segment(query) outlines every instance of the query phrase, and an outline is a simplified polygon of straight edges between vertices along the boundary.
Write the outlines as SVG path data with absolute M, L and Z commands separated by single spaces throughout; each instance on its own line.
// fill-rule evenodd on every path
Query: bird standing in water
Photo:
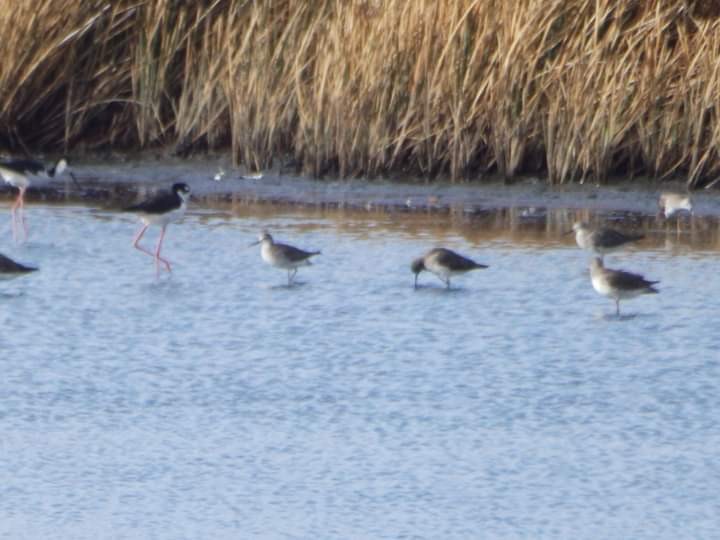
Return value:
M 320 254 L 320 251 L 307 251 L 285 244 L 275 242 L 272 236 L 265 230 L 256 242 L 252 242 L 251 246 L 261 244 L 261 257 L 266 263 L 278 268 L 285 269 L 288 271 L 288 286 L 291 286 L 299 267 L 312 265 L 310 258 Z
M 133 239 L 133 247 L 153 257 L 156 265 L 156 272 L 159 276 L 160 263 L 164 264 L 166 271 L 171 272 L 170 262 L 160 256 L 167 225 L 181 220 L 185 214 L 191 190 L 186 183 L 174 183 L 170 193 L 163 193 L 140 203 L 124 209 L 124 211 L 136 213 L 144 223 L 142 227 Z M 163 227 L 154 253 L 139 245 L 139 242 L 150 225 L 159 225 Z
M 11 208 L 13 239 L 17 242 L 19 237 L 18 232 L 21 227 L 24 234 L 24 240 L 28 238 L 28 230 L 24 215 L 24 199 L 26 190 L 30 186 L 32 178 L 53 178 L 67 171 L 75 184 L 79 185 L 73 173 L 68 168 L 67 160 L 63 158 L 50 167 L 46 167 L 44 163 L 31 159 L 14 159 L 0 162 L 0 176 L 10 185 L 19 189 L 19 194 Z
M 590 268 L 592 287 L 600 294 L 615 300 L 616 306 L 616 315 L 620 317 L 620 300 L 633 298 L 645 294 L 655 294 L 659 292 L 653 285 L 660 282 L 646 280 L 643 276 L 625 271 L 605 268 L 602 259 L 598 257 L 592 261 Z
M 414 260 L 411 265 L 411 269 L 415 276 L 415 282 L 414 287 L 418 288 L 418 277 L 421 272 L 426 270 L 434 274 L 446 284 L 446 288 L 450 289 L 450 278 L 456 275 L 460 275 L 472 270 L 489 268 L 487 265 L 480 264 L 453 251 L 445 248 L 434 248 L 423 256 Z
M 578 246 L 584 249 L 592 251 L 602 259 L 604 255 L 621 249 L 628 244 L 643 239 L 644 235 L 623 233 L 613 229 L 601 227 L 599 228 L 593 228 L 584 222 L 576 222 L 568 233 L 574 232 Z

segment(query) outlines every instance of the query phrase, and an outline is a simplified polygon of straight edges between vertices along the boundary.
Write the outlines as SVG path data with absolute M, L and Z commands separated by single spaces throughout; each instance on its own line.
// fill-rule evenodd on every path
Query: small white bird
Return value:
M 285 244 L 275 242 L 272 236 L 265 230 L 259 237 L 257 241 L 252 243 L 251 246 L 261 244 L 261 256 L 264 261 L 272 266 L 283 269 L 288 270 L 288 286 L 292 285 L 295 276 L 299 267 L 312 265 L 310 258 L 320 254 L 320 251 L 307 251 Z
M 683 194 L 675 192 L 664 192 L 660 194 L 658 202 L 660 212 L 663 213 L 665 218 L 668 219 L 677 214 L 683 212 L 692 213 L 692 203 L 690 194 Z
M 620 270 L 605 268 L 602 259 L 598 257 L 592 261 L 590 268 L 592 287 L 600 294 L 615 300 L 616 306 L 616 315 L 620 316 L 620 300 L 633 298 L 643 294 L 655 294 L 660 292 L 652 286 L 660 282 L 656 281 L 649 281 L 640 275 Z

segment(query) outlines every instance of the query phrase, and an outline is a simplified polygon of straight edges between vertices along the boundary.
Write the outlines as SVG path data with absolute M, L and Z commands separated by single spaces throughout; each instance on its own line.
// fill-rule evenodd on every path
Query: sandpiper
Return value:
M 576 241 L 581 248 L 592 251 L 602 258 L 606 254 L 620 249 L 627 244 L 644 238 L 644 235 L 634 234 L 626 234 L 613 229 L 603 227 L 595 229 L 591 228 L 586 222 L 575 222 L 571 231 L 567 234 L 574 232 Z
M 680 220 L 682 213 L 686 212 L 692 215 L 692 203 L 690 194 L 686 193 L 668 192 L 661 193 L 658 201 L 659 213 L 667 220 L 675 216 L 676 218 L 676 231 L 680 233 Z
M 659 210 L 663 213 L 665 218 L 667 219 L 681 212 L 685 211 L 692 214 L 692 203 L 690 194 L 686 193 L 668 192 L 661 192 L 658 202 Z
M 426 270 L 434 274 L 446 284 L 446 288 L 450 289 L 450 278 L 456 275 L 460 275 L 472 270 L 488 268 L 487 265 L 480 264 L 453 251 L 445 248 L 434 248 L 421 257 L 414 260 L 411 265 L 411 269 L 415 276 L 414 288 L 418 288 L 418 277 L 421 271 Z
M 144 225 L 135 236 L 133 240 L 133 247 L 153 257 L 156 265 L 156 273 L 159 273 L 160 263 L 164 264 L 166 271 L 171 272 L 171 266 L 168 260 L 161 257 L 161 249 L 167 225 L 181 220 L 185 214 L 191 190 L 186 183 L 174 183 L 170 193 L 162 193 L 138 204 L 124 209 L 124 211 L 138 214 Z M 140 240 L 150 225 L 162 225 L 161 233 L 154 253 L 139 245 Z
M 643 294 L 654 294 L 660 292 L 652 286 L 660 282 L 656 281 L 649 281 L 640 275 L 620 270 L 605 268 L 601 258 L 597 257 L 592 261 L 590 268 L 591 278 L 593 288 L 600 294 L 615 300 L 616 306 L 616 315 L 620 316 L 620 300 L 633 298 Z
M 11 279 L 25 275 L 38 270 L 37 268 L 23 265 L 12 260 L 4 255 L 0 254 L 0 279 Z
M 28 235 L 27 227 L 24 216 L 24 195 L 33 177 L 50 178 L 61 175 L 64 171 L 68 172 L 75 184 L 79 185 L 73 173 L 68 168 L 67 160 L 63 158 L 50 167 L 39 161 L 32 159 L 14 159 L 0 162 L 0 176 L 10 185 L 19 189 L 18 197 L 11 208 L 13 239 L 18 242 L 18 229 L 21 225 L 26 240 Z
M 256 242 L 252 242 L 251 246 L 261 244 L 261 257 L 266 263 L 278 268 L 286 269 L 288 272 L 288 286 L 292 285 L 295 276 L 299 267 L 311 265 L 310 258 L 321 253 L 320 251 L 307 251 L 285 244 L 275 242 L 272 236 L 267 231 L 263 231 Z

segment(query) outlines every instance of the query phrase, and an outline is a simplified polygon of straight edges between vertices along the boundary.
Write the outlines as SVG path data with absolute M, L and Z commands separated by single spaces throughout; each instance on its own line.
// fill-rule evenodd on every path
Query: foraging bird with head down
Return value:
M 27 239 L 28 231 L 24 215 L 25 192 L 30 185 L 33 178 L 53 178 L 62 174 L 67 171 L 75 184 L 79 185 L 73 173 L 69 170 L 67 160 L 64 157 L 48 168 L 42 161 L 31 159 L 13 159 L 0 162 L 0 175 L 8 184 L 19 189 L 18 196 L 11 208 L 13 239 L 18 242 L 18 228 L 22 228 L 24 235 L 24 239 Z
M 451 250 L 444 248 L 434 248 L 421 257 L 414 260 L 411 265 L 411 270 L 415 275 L 414 287 L 418 288 L 418 276 L 423 271 L 428 271 L 434 274 L 445 283 L 447 289 L 450 289 L 450 279 L 455 276 L 463 274 L 476 269 L 484 269 L 489 267 L 486 265 L 480 264 Z

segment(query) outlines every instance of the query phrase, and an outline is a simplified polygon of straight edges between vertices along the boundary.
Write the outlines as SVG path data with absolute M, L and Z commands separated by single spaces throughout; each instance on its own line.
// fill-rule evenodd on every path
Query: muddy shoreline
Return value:
M 419 212 L 475 214 L 505 208 L 526 209 L 529 216 L 557 209 L 581 209 L 600 214 L 625 213 L 639 215 L 653 215 L 657 213 L 657 195 L 664 190 L 683 191 L 682 182 L 662 183 L 643 180 L 599 186 L 585 183 L 551 187 L 541 178 L 531 177 L 510 184 L 491 178 L 476 182 L 459 183 L 380 179 L 315 179 L 289 174 L 279 169 L 264 171 L 260 174 L 250 173 L 232 167 L 227 157 L 185 159 L 163 157 L 156 159 L 147 158 L 119 159 L 108 162 L 98 158 L 75 162 L 73 169 L 80 184 L 80 189 L 67 178 L 35 180 L 27 194 L 29 202 L 70 202 L 99 205 L 109 208 L 120 207 L 150 193 L 169 187 L 173 182 L 182 181 L 192 186 L 194 202 L 204 205 L 227 203 L 238 204 L 264 204 L 316 208 L 398 212 Z M 696 216 L 720 216 L 720 196 L 715 189 L 693 193 Z M 10 200 L 16 191 L 3 182 L 0 186 L 0 198 Z

